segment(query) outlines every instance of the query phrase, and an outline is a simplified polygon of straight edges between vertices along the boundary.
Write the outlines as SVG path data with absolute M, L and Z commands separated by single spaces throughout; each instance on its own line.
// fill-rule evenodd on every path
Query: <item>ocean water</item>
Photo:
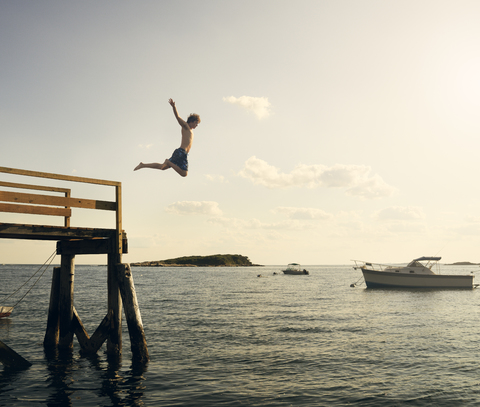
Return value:
M 104 345 L 95 357 L 83 357 L 75 337 L 73 354 L 45 354 L 42 344 L 45 332 L 52 271 L 52 266 L 14 311 L 10 319 L 0 320 L 0 340 L 34 364 L 26 370 L 14 371 L 0 366 L 0 406 L 377 406 L 437 406 L 480 405 L 480 290 L 392 290 L 366 289 L 364 285 L 349 287 L 362 276 L 350 265 L 340 266 L 308 266 L 310 276 L 272 275 L 280 270 L 280 266 L 244 268 L 133 268 L 134 279 L 151 360 L 144 368 L 133 365 L 125 320 L 123 331 L 123 354 L 120 361 L 107 358 Z M 75 272 L 75 306 L 90 336 L 106 314 L 106 266 L 78 266 Z M 13 292 L 37 270 L 39 266 L 3 265 L 0 269 L 0 305 L 13 305 L 15 299 L 2 303 L 5 294 Z M 449 268 L 458 273 L 477 271 L 478 267 Z

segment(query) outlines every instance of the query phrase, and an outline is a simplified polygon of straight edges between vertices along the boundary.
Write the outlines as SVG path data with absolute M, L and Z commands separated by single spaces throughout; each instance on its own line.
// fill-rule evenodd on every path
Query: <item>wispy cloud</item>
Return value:
M 275 222 L 266 222 L 255 218 L 247 219 L 242 219 L 231 217 L 225 217 L 217 202 L 209 201 L 179 201 L 169 205 L 166 209 L 167 212 L 182 215 L 203 215 L 208 216 L 208 223 L 222 226 L 230 230 L 304 230 L 314 228 L 313 222 L 305 222 L 305 220 L 330 218 L 331 216 L 320 210 L 313 208 L 295 208 L 279 207 L 274 211 L 278 213 L 286 214 L 289 219 Z
M 452 231 L 461 236 L 465 236 L 469 237 L 474 236 L 480 236 L 480 225 L 477 223 L 467 223 L 450 229 Z
M 330 188 L 345 188 L 348 195 L 356 196 L 361 198 L 370 199 L 380 198 L 390 196 L 395 192 L 395 188 L 385 183 L 381 177 L 376 174 L 371 175 L 371 167 L 360 165 L 347 165 L 337 164 L 330 167 L 323 165 L 298 165 L 289 173 L 283 173 L 277 168 L 260 159 L 253 156 L 245 162 L 245 166 L 239 173 L 240 176 L 250 180 L 255 184 L 263 185 L 268 188 L 304 187 L 313 188 L 321 187 Z
M 209 174 L 205 174 L 205 176 L 209 181 L 221 183 L 228 183 L 228 181 L 225 177 L 221 175 Z
M 154 145 L 152 144 L 139 144 L 138 147 L 144 149 L 149 149 Z
M 209 201 L 179 201 L 169 205 L 166 209 L 167 213 L 168 212 L 185 215 L 198 214 L 212 216 L 221 216 L 222 213 L 217 202 Z
M 208 219 L 209 223 L 220 225 L 230 230 L 252 229 L 255 230 L 305 230 L 314 228 L 314 225 L 296 220 L 287 220 L 276 222 L 264 222 L 255 218 L 251 219 L 244 219 L 221 217 L 213 217 Z
M 157 234 L 153 234 L 153 235 L 144 236 L 146 235 L 135 236 L 129 236 L 129 246 L 133 248 L 151 248 L 161 244 L 161 243 L 165 237 L 161 237 Z
M 222 100 L 229 103 L 238 105 L 247 110 L 252 112 L 256 115 L 258 119 L 267 118 L 270 114 L 270 107 L 271 105 L 267 97 L 258 97 L 244 96 L 238 97 L 231 96 L 225 97 Z
M 376 218 L 380 220 L 415 220 L 423 219 L 425 216 L 421 208 L 417 207 L 410 206 L 406 207 L 397 206 L 393 206 L 384 209 L 376 213 Z
M 465 215 L 465 221 L 469 223 L 480 223 L 480 217 L 478 216 L 467 215 L 466 217 Z
M 287 207 L 278 207 L 273 210 L 274 213 L 278 213 L 286 215 L 290 219 L 304 220 L 308 220 L 317 219 L 324 220 L 332 218 L 332 215 L 320 209 L 314 208 L 309 208 Z

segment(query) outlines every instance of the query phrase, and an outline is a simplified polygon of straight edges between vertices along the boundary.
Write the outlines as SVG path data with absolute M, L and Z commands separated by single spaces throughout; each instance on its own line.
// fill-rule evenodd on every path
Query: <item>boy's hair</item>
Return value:
M 190 114 L 190 115 L 187 120 L 187 123 L 197 122 L 199 123 L 201 122 L 200 117 L 198 114 Z

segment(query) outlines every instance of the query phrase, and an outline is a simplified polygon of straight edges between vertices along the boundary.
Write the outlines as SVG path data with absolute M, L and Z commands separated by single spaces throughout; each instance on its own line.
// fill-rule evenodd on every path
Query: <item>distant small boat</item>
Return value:
M 0 318 L 5 318 L 9 317 L 14 308 L 15 307 L 11 307 L 1 306 L 0 309 Z
M 354 260 L 355 264 L 354 269 L 361 269 L 364 277 L 367 288 L 388 287 L 435 288 L 455 289 L 462 288 L 474 288 L 473 280 L 475 275 L 454 275 L 438 274 L 432 271 L 433 265 L 437 265 L 441 257 L 421 257 L 411 261 L 407 266 L 391 266 Z
M 288 264 L 286 269 L 282 270 L 284 274 L 293 275 L 309 275 L 309 273 L 306 269 L 302 269 L 299 263 L 291 263 L 289 264 Z

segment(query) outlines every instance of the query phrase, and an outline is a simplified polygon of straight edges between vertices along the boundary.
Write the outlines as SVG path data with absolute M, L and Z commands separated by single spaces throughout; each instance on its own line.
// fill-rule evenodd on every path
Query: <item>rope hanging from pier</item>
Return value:
M 43 265 L 39 267 L 31 277 L 16 290 L 11 294 L 4 298 L 1 303 L 5 304 L 6 301 L 13 296 L 19 291 L 36 275 L 43 269 L 43 271 L 37 279 L 22 297 L 17 302 L 13 307 L 16 307 L 26 296 L 33 288 L 44 274 L 52 262 L 56 255 L 56 249 L 43 264 Z

